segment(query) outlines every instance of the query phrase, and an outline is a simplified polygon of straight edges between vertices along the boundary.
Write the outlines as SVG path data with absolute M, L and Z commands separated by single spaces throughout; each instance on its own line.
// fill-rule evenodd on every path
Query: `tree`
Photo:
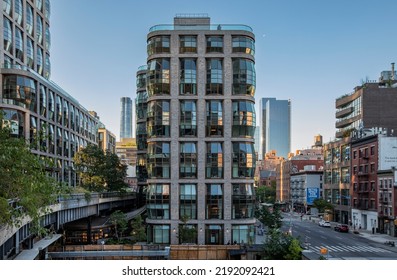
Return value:
M 128 223 L 126 214 L 119 210 L 117 210 L 110 215 L 110 219 L 111 223 L 115 226 L 115 235 L 118 240 L 119 240 L 119 237 L 122 237 L 123 232 L 127 229 Z
M 189 221 L 189 216 L 186 215 L 182 216 L 180 220 L 183 223 L 179 225 L 179 230 L 178 235 L 180 244 L 181 243 L 196 243 L 197 233 L 197 229 L 194 227 L 190 225 L 187 225 L 188 219 Z
M 262 206 L 264 207 L 257 208 L 256 213 L 256 218 L 262 223 L 270 229 L 273 228 L 277 229 L 281 227 L 282 223 L 282 218 L 280 210 L 277 208 L 272 209 L 268 207 Z
M 105 153 L 102 149 L 95 145 L 90 144 L 76 153 L 74 159 L 76 170 L 80 177 L 81 183 L 80 181 L 81 186 L 91 191 L 103 192 L 104 191 L 123 191 L 127 185 L 124 181 L 126 174 L 127 166 L 122 164 L 118 156 L 108 151 Z
M 295 238 L 290 235 L 283 233 L 278 229 L 271 229 L 264 244 L 263 255 L 263 259 L 270 260 L 300 260 L 301 258 L 302 251 L 299 240 Z
M 333 205 L 325 200 L 321 198 L 317 199 L 316 198 L 313 202 L 313 207 L 318 209 L 319 213 L 325 213 L 325 211 L 329 210 L 333 210 Z
M 143 218 L 139 215 L 132 220 L 131 225 L 132 230 L 131 234 L 133 238 L 134 241 L 137 242 L 147 241 L 146 231 L 146 227 L 145 227 Z
M 259 202 L 272 203 L 274 203 L 276 200 L 276 183 L 275 181 L 271 181 L 271 186 L 264 186 L 266 185 L 261 186 L 256 189 L 256 196 Z
M 18 225 L 24 217 L 30 217 L 32 220 L 32 227 L 38 234 L 43 229 L 40 224 L 40 217 L 44 214 L 49 212 L 48 206 L 55 203 L 58 195 L 65 191 L 48 173 L 48 163 L 41 159 L 30 151 L 29 145 L 25 139 L 16 138 L 11 136 L 9 127 L 0 113 L 0 224 L 7 225 Z

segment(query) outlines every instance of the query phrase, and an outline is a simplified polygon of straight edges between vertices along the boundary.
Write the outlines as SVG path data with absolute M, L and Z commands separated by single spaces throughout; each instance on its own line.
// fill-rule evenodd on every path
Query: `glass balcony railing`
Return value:
M 160 31 L 181 30 L 229 30 L 244 31 L 253 32 L 253 30 L 250 26 L 237 24 L 238 25 L 232 24 L 220 24 L 198 25 L 183 25 L 165 24 L 161 24 L 163 25 L 158 25 L 152 26 L 149 30 L 149 32 Z

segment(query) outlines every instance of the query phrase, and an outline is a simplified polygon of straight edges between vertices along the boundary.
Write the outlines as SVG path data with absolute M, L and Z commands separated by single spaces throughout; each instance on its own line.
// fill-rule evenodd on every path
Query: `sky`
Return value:
M 253 0 L 247 1 L 225 0 L 175 1 L 153 0 L 149 1 L 121 0 L 52 0 L 50 24 L 51 38 L 51 79 L 79 101 L 86 109 L 96 111 L 104 124 L 119 140 L 120 126 L 120 98 L 126 96 L 136 99 L 136 73 L 139 66 L 146 64 L 146 43 L 149 27 L 160 24 L 172 24 L 175 15 L 205 13 L 211 16 L 211 24 L 243 24 L 251 26 L 255 35 L 256 100 L 257 123 L 259 119 L 259 102 L 262 97 L 274 97 L 280 100 L 291 99 L 291 152 L 313 146 L 315 134 L 323 135 L 324 144 L 335 139 L 335 99 L 350 92 L 365 80 L 378 80 L 382 71 L 391 69 L 391 62 L 397 62 L 397 26 L 396 22 L 397 0 Z

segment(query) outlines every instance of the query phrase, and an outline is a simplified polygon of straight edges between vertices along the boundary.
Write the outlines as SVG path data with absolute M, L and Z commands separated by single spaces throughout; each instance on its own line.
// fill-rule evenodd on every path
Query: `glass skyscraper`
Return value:
M 133 136 L 133 106 L 132 99 L 128 97 L 122 97 L 121 100 L 121 108 L 120 129 L 120 139 L 123 138 L 132 138 Z
M 262 98 L 260 104 L 260 117 L 261 121 L 260 126 L 261 127 L 260 158 L 263 159 L 266 153 L 270 151 L 275 150 L 278 156 L 281 156 L 287 158 L 291 148 L 291 104 L 290 100 L 276 100 L 276 98 Z

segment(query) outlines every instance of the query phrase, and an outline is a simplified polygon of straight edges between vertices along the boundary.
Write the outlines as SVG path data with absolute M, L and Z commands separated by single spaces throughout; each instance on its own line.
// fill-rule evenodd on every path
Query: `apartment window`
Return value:
M 373 163 L 371 163 L 370 166 L 371 173 L 374 173 L 375 171 L 375 164 Z
M 357 150 L 354 150 L 353 153 L 353 159 L 356 159 L 357 157 Z
M 223 37 L 221 36 L 208 36 L 206 39 L 207 44 L 206 45 L 206 52 L 209 53 L 215 52 L 220 53 L 224 52 L 223 51 Z
M 15 105 L 32 110 L 32 111 L 37 112 L 37 107 L 36 109 L 37 101 L 36 82 L 32 79 L 23 76 L 11 75 L 4 75 L 3 78 L 3 102 L 10 104 Z
M 36 18 L 36 39 L 40 45 L 41 44 L 43 43 L 43 22 L 41 17 L 37 15 Z
M 214 58 L 210 59 L 207 59 L 206 64 L 206 68 L 207 70 L 206 75 L 207 79 L 206 84 L 206 93 L 207 95 L 212 94 L 223 95 L 223 72 L 222 59 Z
M 33 17 L 33 9 L 28 3 L 26 6 L 26 30 L 28 34 L 32 36 L 33 34 L 33 26 L 34 22 Z
M 255 106 L 254 102 L 248 101 L 233 101 L 232 106 L 233 117 L 232 130 L 232 136 L 237 137 L 241 136 L 244 137 L 254 137 L 255 131 L 256 121 Z
M 207 184 L 206 187 L 206 219 L 222 219 L 223 217 L 223 188 L 221 184 Z
M 179 127 L 180 131 L 180 135 L 181 137 L 190 136 L 197 136 L 197 116 L 196 101 L 188 100 L 182 100 L 180 103 L 180 125 Z
M 253 143 L 247 142 L 249 143 L 243 142 L 233 142 L 233 151 L 232 158 L 233 156 L 232 169 L 232 178 L 250 177 L 250 178 L 254 177 L 255 165 L 256 160 L 254 147 Z
M 180 39 L 180 53 L 197 53 L 197 37 L 195 36 L 181 36 Z
M 375 154 L 375 146 L 371 146 L 370 149 L 370 154 L 373 155 Z
M 23 5 L 22 0 L 15 0 L 14 5 L 14 18 L 17 23 L 21 26 L 22 26 L 23 14 Z
M 372 181 L 370 184 L 371 186 L 371 192 L 374 192 L 375 190 L 375 182 Z
M 146 205 L 148 217 L 150 219 L 170 219 L 170 188 L 169 184 L 149 184 L 147 192 L 147 207 Z
M 15 33 L 15 55 L 18 60 L 23 61 L 24 53 L 24 44 L 23 40 L 22 31 L 18 28 L 16 28 Z
M 237 36 L 232 38 L 232 52 L 235 53 L 244 53 L 254 55 L 255 53 L 255 43 L 253 39 L 249 37 L 243 36 Z
M 145 122 L 141 122 L 136 124 L 136 135 L 137 149 L 140 150 L 146 150 L 147 146 L 147 139 L 146 124 Z
M 170 225 L 149 225 L 148 228 L 148 241 L 149 243 L 160 244 L 170 244 Z
M 256 82 L 256 75 L 255 71 L 254 62 L 248 59 L 236 58 L 232 59 L 233 71 L 233 75 L 232 94 L 235 95 L 242 95 L 240 94 L 254 96 L 255 92 Z
M 223 154 L 222 143 L 220 142 L 208 142 L 206 145 L 206 152 L 207 150 L 206 159 L 206 178 L 223 178 Z
M 6 14 L 11 16 L 12 0 L 3 0 L 3 12 L 7 13 Z
M 147 169 L 149 178 L 170 178 L 170 142 L 149 142 L 147 150 Z
M 206 101 L 206 136 L 222 136 L 223 134 L 223 114 L 222 101 L 216 100 Z
M 253 184 L 239 183 L 241 184 L 232 184 L 233 191 L 232 194 L 232 219 L 240 219 L 253 218 L 254 216 L 255 202 L 254 189 Z
M 43 51 L 42 49 L 38 47 L 36 53 L 36 70 L 41 76 L 43 73 L 44 64 L 43 55 Z
M 148 62 L 147 81 L 147 91 L 149 97 L 154 95 L 165 94 L 170 95 L 170 58 L 160 58 L 158 59 L 153 59 Z
M 181 95 L 188 94 L 196 95 L 197 93 L 197 78 L 196 59 L 187 58 L 185 59 L 181 59 L 180 62 L 180 77 L 179 92 Z
M 170 102 L 165 100 L 155 100 L 148 102 L 147 121 L 147 133 L 148 137 L 170 137 Z
M 4 30 L 3 28 L 4 50 L 10 53 L 12 53 L 12 28 L 11 23 L 5 16 L 3 19 Z
M 170 53 L 170 36 L 156 36 L 148 39 L 147 46 L 147 52 L 148 56 L 155 54 Z
M 137 96 L 135 100 L 136 106 L 136 115 L 137 119 L 139 119 L 146 120 L 147 116 L 147 101 L 148 95 L 146 91 L 139 91 L 138 93 L 137 91 Z
M 180 178 L 196 178 L 197 176 L 197 154 L 196 143 L 194 142 L 181 142 L 180 145 L 180 164 L 179 162 L 180 170 Z
M 194 184 L 181 184 L 180 186 L 180 190 L 179 205 L 180 209 L 179 214 L 180 214 L 180 218 L 186 217 L 189 219 L 197 219 L 197 186 Z
M 61 99 L 57 94 L 56 99 L 56 108 L 57 122 L 60 124 L 62 124 L 62 104 Z

